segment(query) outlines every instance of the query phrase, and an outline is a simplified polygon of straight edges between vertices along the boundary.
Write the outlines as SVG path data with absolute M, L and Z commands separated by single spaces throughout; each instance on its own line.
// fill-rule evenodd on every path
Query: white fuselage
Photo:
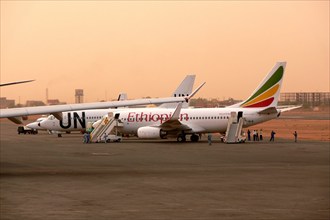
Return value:
M 119 130 L 124 134 L 137 134 L 137 130 L 142 127 L 151 126 L 159 126 L 167 120 L 170 119 L 175 109 L 145 108 L 131 109 L 114 109 L 92 110 L 69 112 L 64 112 L 62 121 L 57 120 L 55 117 L 45 120 L 41 122 L 41 127 L 45 129 L 51 130 L 66 131 L 81 130 L 85 129 L 88 123 L 92 123 L 100 119 L 109 112 L 113 112 L 114 114 L 119 113 L 119 118 L 123 124 L 123 127 Z M 260 108 L 196 108 L 194 109 L 182 109 L 180 113 L 179 120 L 183 126 L 190 128 L 191 129 L 184 129 L 186 134 L 193 133 L 197 133 L 218 132 L 222 133 L 226 131 L 228 122 L 231 112 L 243 112 L 242 116 L 245 120 L 244 127 L 246 127 L 270 120 L 277 117 L 279 113 L 265 114 L 259 114 Z M 182 132 L 182 129 L 169 132 L 174 134 Z

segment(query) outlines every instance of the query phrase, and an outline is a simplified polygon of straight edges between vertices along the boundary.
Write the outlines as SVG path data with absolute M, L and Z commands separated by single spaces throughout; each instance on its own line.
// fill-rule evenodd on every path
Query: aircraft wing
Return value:
M 47 114 L 56 114 L 61 113 L 67 111 L 72 111 L 92 109 L 96 109 L 111 108 L 129 106 L 139 105 L 158 104 L 166 103 L 181 102 L 186 102 L 187 98 L 181 97 L 172 97 L 168 98 L 164 98 L 142 99 L 130 100 L 122 101 L 100 102 L 89 103 L 75 104 L 57 105 L 51 106 L 46 106 L 28 107 L 18 108 L 0 109 L 0 118 L 10 118 L 24 116 L 32 115 Z
M 162 129 L 164 131 L 174 131 L 178 130 L 182 131 L 182 130 L 186 131 L 193 130 L 188 126 L 186 125 L 181 123 L 179 120 L 180 114 L 182 107 L 183 103 L 181 101 L 177 106 L 171 118 L 167 120 L 163 123 L 160 125 L 155 126 L 153 127 L 158 127 Z
M 120 101 L 100 102 L 89 103 L 60 105 L 48 106 L 26 107 L 20 108 L 0 109 L 0 118 L 7 118 L 15 123 L 20 124 L 22 123 L 21 117 L 31 115 L 52 114 L 61 121 L 62 112 L 71 111 L 85 110 L 92 109 L 98 109 L 113 108 L 131 106 L 141 105 L 158 104 L 180 102 L 187 102 L 204 86 L 205 82 L 204 82 L 187 97 L 176 97 L 158 98 L 146 99 L 124 100 Z
M 179 120 L 180 113 L 182 108 L 182 103 L 179 103 L 176 108 L 173 114 L 172 113 L 172 117 L 165 121 L 165 122 L 158 126 L 156 127 L 159 127 L 166 131 L 173 130 L 175 130 L 183 127 L 184 126 Z

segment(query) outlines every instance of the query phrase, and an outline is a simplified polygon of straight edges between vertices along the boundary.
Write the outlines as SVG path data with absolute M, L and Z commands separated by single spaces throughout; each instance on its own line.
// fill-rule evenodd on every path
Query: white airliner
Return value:
M 45 120 L 48 120 L 48 118 L 54 118 L 54 116 L 42 115 L 43 116 L 39 118 L 35 121 L 26 125 L 28 127 L 32 129 L 41 130 L 47 130 L 47 129 L 40 127 L 40 123 Z M 127 94 L 125 93 L 120 93 L 117 100 L 119 101 L 123 101 L 127 100 Z M 56 130 L 57 131 L 48 130 L 48 131 L 50 134 L 55 133 L 58 131 Z M 61 134 L 61 132 L 58 132 L 58 134 Z M 167 103 L 170 104 L 172 103 Z M 59 119 L 54 119 L 57 120 Z
M 278 62 L 251 95 L 244 101 L 234 105 L 223 108 L 208 108 L 182 109 L 179 103 L 176 109 L 166 110 L 159 109 L 155 110 L 151 109 L 127 110 L 119 112 L 119 117 L 123 123 L 123 127 L 119 131 L 125 134 L 135 134 L 140 138 L 165 138 L 169 136 L 176 136 L 179 141 L 186 141 L 186 135 L 190 135 L 191 141 L 198 141 L 199 137 L 197 134 L 206 133 L 223 133 L 227 130 L 228 120 L 232 112 L 235 112 L 238 118 L 244 117 L 244 122 L 243 127 L 247 127 L 279 117 L 281 112 L 290 110 L 295 108 L 278 109 L 277 106 L 285 68 L 287 62 Z
M 149 108 L 120 110 L 114 111 L 114 115 L 117 115 L 123 124 L 123 126 L 119 128 L 119 132 L 126 134 L 132 134 L 136 135 L 140 138 L 165 138 L 171 136 L 176 136 L 178 141 L 185 141 L 188 134 L 190 137 L 191 141 L 198 141 L 200 137 L 196 134 L 207 133 L 224 133 L 227 128 L 229 117 L 233 111 L 239 116 L 244 118 L 244 127 L 250 126 L 270 120 L 280 116 L 281 112 L 290 110 L 295 108 L 278 109 L 277 106 L 285 68 L 286 62 L 278 62 L 248 99 L 242 102 L 225 108 L 209 108 L 183 109 L 182 104 L 178 103 L 176 108 L 169 109 Z M 101 113 L 95 110 L 94 115 L 91 113 L 89 116 L 83 115 L 84 120 L 88 120 L 91 117 L 97 119 L 108 113 L 105 111 Z M 78 118 L 73 115 L 67 115 L 77 119 L 73 121 L 73 125 L 78 125 Z M 66 124 L 62 124 L 62 127 L 70 127 L 71 120 Z
M 142 105 L 157 104 L 169 103 L 188 102 L 199 90 L 205 83 L 201 84 L 189 97 L 185 96 L 161 98 L 141 99 L 129 100 L 121 101 L 99 102 L 92 103 L 74 104 L 48 106 L 26 107 L 20 108 L 0 109 L 0 118 L 7 118 L 17 124 L 22 124 L 22 117 L 30 115 L 51 114 L 60 120 L 62 119 L 62 112 L 69 111 L 81 110 L 94 109 L 100 109 L 121 107 L 130 106 Z
M 27 125 L 27 127 L 40 130 L 48 130 L 60 132 L 79 131 L 86 129 L 88 123 L 93 123 L 109 113 L 109 112 L 120 111 L 128 108 L 120 109 L 96 109 L 79 111 L 75 111 L 63 112 L 63 120 L 59 120 L 52 115 L 51 115 L 46 118 L 40 119 Z M 172 93 L 172 97 L 188 97 L 192 92 L 193 87 L 195 80 L 196 75 L 187 75 L 180 84 L 174 92 Z M 178 103 L 163 103 L 156 108 L 165 108 L 167 109 L 176 107 Z M 120 94 L 117 100 L 127 100 L 127 94 Z M 189 102 L 184 102 L 186 103 L 182 103 L 182 108 L 189 108 Z M 67 120 L 70 118 L 72 120 Z

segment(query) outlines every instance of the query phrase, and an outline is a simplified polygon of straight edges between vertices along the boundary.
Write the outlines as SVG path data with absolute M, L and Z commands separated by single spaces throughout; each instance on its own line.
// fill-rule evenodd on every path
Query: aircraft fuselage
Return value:
M 48 119 L 48 120 L 41 122 L 41 127 L 45 128 L 49 130 L 65 131 L 84 130 L 88 123 L 92 123 L 100 119 L 109 112 L 118 113 L 120 114 L 119 118 L 123 124 L 123 127 L 119 130 L 124 134 L 136 134 L 138 129 L 141 127 L 150 126 L 159 126 L 167 120 L 171 118 L 175 109 L 143 108 L 139 109 L 115 109 L 93 110 L 86 111 L 64 112 L 63 115 L 63 120 L 59 121 L 54 116 L 53 120 Z M 180 123 L 187 126 L 192 129 L 185 130 L 185 134 L 194 133 L 218 132 L 222 133 L 226 131 L 227 125 L 231 112 L 242 112 L 242 117 L 245 117 L 244 128 L 253 125 L 276 118 L 278 114 L 277 113 L 267 114 L 259 114 L 260 109 L 250 108 L 197 108 L 195 109 L 182 109 L 178 119 Z

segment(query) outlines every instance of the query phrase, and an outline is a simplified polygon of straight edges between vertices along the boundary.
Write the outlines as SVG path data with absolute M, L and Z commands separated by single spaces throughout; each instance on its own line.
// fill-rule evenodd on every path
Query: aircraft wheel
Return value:
M 186 140 L 186 139 L 185 135 L 180 134 L 179 136 L 178 134 L 177 141 L 180 142 L 185 142 Z
M 199 140 L 199 136 L 195 134 L 193 134 L 192 136 L 191 134 L 190 140 L 193 142 L 198 142 Z

